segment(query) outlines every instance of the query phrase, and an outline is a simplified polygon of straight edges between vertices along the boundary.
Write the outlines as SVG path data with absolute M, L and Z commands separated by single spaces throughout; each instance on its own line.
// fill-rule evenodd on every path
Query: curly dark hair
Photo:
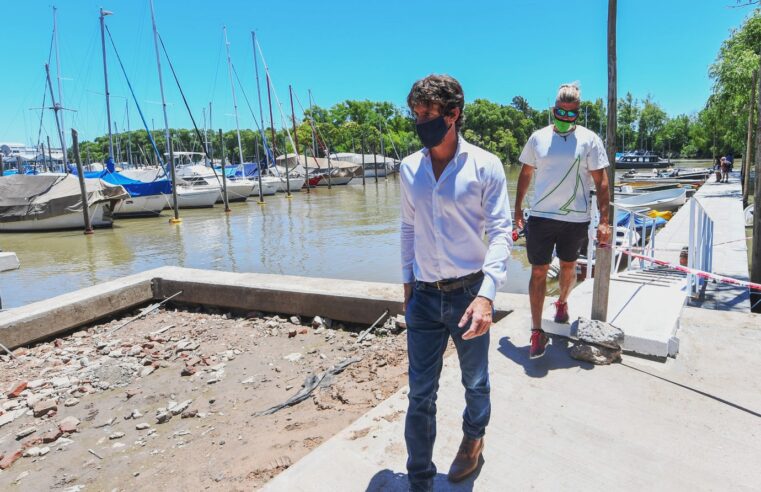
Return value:
M 459 82 L 449 75 L 442 75 L 432 74 L 414 83 L 407 97 L 407 103 L 411 111 L 418 105 L 430 106 L 432 104 L 437 104 L 440 106 L 442 115 L 449 115 L 455 107 L 460 108 L 460 115 L 455 123 L 456 129 L 459 131 L 464 121 L 463 111 L 464 109 L 464 95 L 463 90 Z

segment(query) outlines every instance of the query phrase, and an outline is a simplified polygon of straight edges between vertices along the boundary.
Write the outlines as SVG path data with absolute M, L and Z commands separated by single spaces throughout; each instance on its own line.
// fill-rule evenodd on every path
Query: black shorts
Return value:
M 526 231 L 526 249 L 529 262 L 533 265 L 547 265 L 551 263 L 554 248 L 559 259 L 566 262 L 572 262 L 578 259 L 580 251 L 587 243 L 589 222 L 579 223 L 556 220 L 540 217 L 532 216 L 527 220 Z

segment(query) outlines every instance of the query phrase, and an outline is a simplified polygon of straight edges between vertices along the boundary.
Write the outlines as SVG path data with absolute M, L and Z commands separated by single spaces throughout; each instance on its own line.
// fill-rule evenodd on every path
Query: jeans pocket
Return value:
M 464 289 L 466 293 L 471 299 L 475 299 L 475 297 L 477 297 L 481 287 L 483 280 L 482 280 L 465 287 Z

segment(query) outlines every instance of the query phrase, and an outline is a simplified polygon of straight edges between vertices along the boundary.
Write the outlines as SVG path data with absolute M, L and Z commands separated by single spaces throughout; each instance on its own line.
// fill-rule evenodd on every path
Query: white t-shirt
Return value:
M 610 166 L 602 141 L 595 133 L 584 127 L 577 125 L 575 129 L 564 137 L 555 132 L 552 124 L 534 132 L 526 144 L 519 158 L 520 162 L 535 168 L 534 198 L 531 202 L 531 215 L 563 221 L 580 223 L 590 221 L 591 215 L 590 190 L 593 184 L 590 172 Z

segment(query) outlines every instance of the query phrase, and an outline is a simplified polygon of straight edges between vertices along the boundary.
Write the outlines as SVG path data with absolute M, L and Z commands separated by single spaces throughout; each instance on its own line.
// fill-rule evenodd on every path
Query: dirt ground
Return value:
M 384 329 L 357 345 L 358 327 L 346 327 L 328 320 L 292 319 L 255 313 L 236 315 L 197 308 L 160 309 L 115 331 L 128 317 L 86 328 L 61 339 L 14 351 L 16 358 L 0 354 L 0 490 L 255 490 L 406 383 L 406 333 Z M 280 403 L 300 391 L 308 375 L 321 373 L 352 357 L 361 358 L 333 377 L 329 377 L 304 401 L 270 415 L 254 415 Z

